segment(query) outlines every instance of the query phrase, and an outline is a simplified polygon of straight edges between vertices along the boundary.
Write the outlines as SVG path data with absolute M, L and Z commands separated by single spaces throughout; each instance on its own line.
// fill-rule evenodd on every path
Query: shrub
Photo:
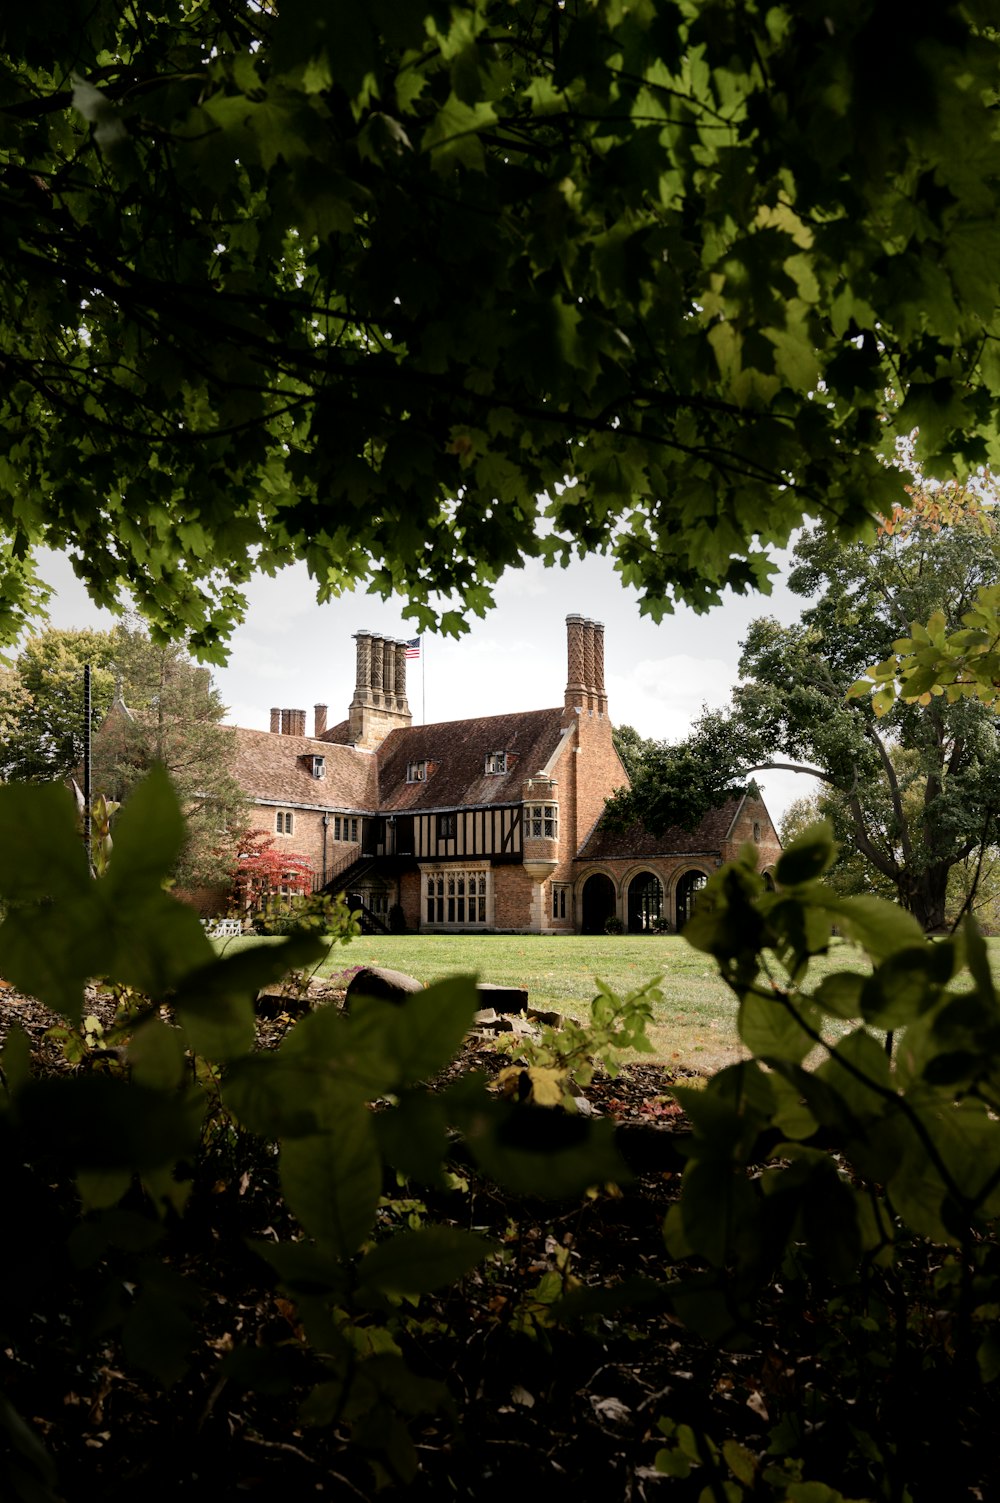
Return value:
M 324 893 L 311 893 L 287 898 L 279 909 L 257 915 L 254 920 L 255 932 L 265 935 L 289 935 L 301 933 L 334 934 L 345 943 L 360 932 L 356 918 L 348 919 L 348 911 L 343 893 L 334 897 Z
M 401 904 L 395 903 L 390 908 L 388 914 L 388 922 L 390 933 L 395 934 L 402 934 L 406 932 L 406 925 L 404 913 Z
M 34 1077 L 28 1035 L 14 1026 L 0 1050 L 0 1160 L 6 1222 L 16 1228 L 11 1276 L 0 1285 L 0 1343 L 10 1363 L 0 1404 L 0 1496 L 24 1503 L 59 1503 L 55 1463 L 26 1417 L 39 1412 L 39 1392 L 64 1394 L 82 1364 L 94 1360 L 173 1389 L 207 1338 L 198 1273 L 206 1217 L 214 1230 L 226 1196 L 204 1189 L 241 1175 L 220 1175 L 217 1155 L 255 1156 L 250 1179 L 269 1177 L 267 1229 L 242 1260 L 253 1300 L 266 1263 L 296 1321 L 296 1339 L 267 1348 L 235 1343 L 225 1356 L 222 1377 L 265 1395 L 298 1391 L 303 1424 L 336 1427 L 372 1468 L 376 1483 L 411 1481 L 418 1463 L 407 1420 L 443 1406 L 443 1385 L 408 1368 L 396 1340 L 400 1304 L 458 1280 L 493 1250 L 481 1236 L 453 1225 L 420 1225 L 385 1234 L 382 1186 L 407 1178 L 444 1188 L 450 1131 L 459 1130 L 480 1168 L 525 1195 L 580 1195 L 590 1184 L 624 1177 L 610 1122 L 586 1123 L 567 1143 L 537 1151 L 511 1144 L 507 1129 L 516 1107 L 490 1098 L 480 1077 L 456 1082 L 439 1095 L 424 1087 L 458 1051 L 479 1002 L 471 976 L 447 979 L 396 1006 L 361 997 L 349 1016 L 332 1007 L 305 1014 L 274 1051 L 256 1049 L 255 996 L 296 969 L 317 963 L 330 946 L 317 932 L 333 918 L 344 942 L 356 931 L 344 905 L 305 905 L 305 918 L 283 943 L 219 956 L 193 910 L 164 893 L 162 882 L 184 838 L 183 819 L 165 773 L 153 773 L 122 810 L 106 871 L 93 877 L 67 789 L 51 786 L 0 787 L 0 893 L 12 908 L 0 929 L 0 975 L 56 1012 L 104 1068 Z M 85 1014 L 85 988 L 96 974 L 128 989 L 134 1002 L 111 1051 Z M 63 1331 L 81 1333 L 67 1359 Z

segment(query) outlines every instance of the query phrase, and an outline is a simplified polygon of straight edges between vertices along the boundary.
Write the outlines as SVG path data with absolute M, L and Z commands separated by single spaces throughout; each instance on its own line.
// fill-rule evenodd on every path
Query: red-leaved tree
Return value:
M 236 863 L 233 869 L 232 886 L 234 905 L 240 910 L 259 911 L 267 907 L 271 899 L 279 895 L 298 895 L 310 892 L 312 888 L 313 871 L 309 862 L 297 853 L 276 849 L 274 836 L 263 830 L 248 828 L 241 834 L 237 843 Z

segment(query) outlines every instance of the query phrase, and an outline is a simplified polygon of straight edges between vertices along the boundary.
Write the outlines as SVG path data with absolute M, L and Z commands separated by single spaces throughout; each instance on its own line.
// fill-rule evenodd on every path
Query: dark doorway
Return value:
M 657 928 L 662 915 L 663 897 L 662 885 L 657 877 L 649 872 L 642 872 L 631 881 L 628 891 L 628 933 L 649 932 Z
M 385 831 L 385 820 L 378 817 L 365 817 L 362 821 L 362 829 L 361 852 L 362 856 L 376 856 L 384 853 Z
M 597 873 L 588 878 L 583 888 L 582 901 L 582 932 L 590 934 L 603 933 L 607 919 L 615 914 L 615 891 L 613 882 L 605 875 Z
M 707 878 L 703 872 L 693 870 L 684 874 L 678 884 L 676 892 L 676 920 L 679 931 L 692 915 L 697 895 L 706 885 Z

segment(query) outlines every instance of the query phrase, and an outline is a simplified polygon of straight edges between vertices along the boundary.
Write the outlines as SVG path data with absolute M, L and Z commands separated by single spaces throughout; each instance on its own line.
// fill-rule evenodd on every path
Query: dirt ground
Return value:
M 657 1065 L 630 1065 L 616 1079 L 600 1073 L 583 1092 L 584 1110 L 610 1118 L 632 1177 L 567 1203 L 511 1195 L 456 1156 L 454 1188 L 436 1193 L 387 1183 L 378 1219 L 387 1234 L 416 1221 L 472 1229 L 490 1242 L 493 1252 L 460 1282 L 397 1309 L 393 1333 L 410 1371 L 437 1386 L 437 1402 L 408 1421 L 417 1470 L 405 1484 L 387 1474 L 375 1453 L 386 1436 L 365 1434 L 365 1416 L 311 1424 L 307 1398 L 323 1372 L 303 1338 L 299 1313 L 247 1240 L 285 1239 L 295 1232 L 281 1206 L 275 1154 L 248 1134 L 235 1134 L 230 1154 L 197 1164 L 188 1206 L 157 1251 L 196 1294 L 182 1375 L 166 1390 L 126 1359 L 116 1324 L 104 1310 L 116 1269 L 103 1268 L 101 1287 L 72 1266 L 39 1283 L 2 1355 L 2 1393 L 45 1442 L 58 1467 L 57 1497 L 66 1503 L 211 1498 L 468 1500 L 573 1499 L 574 1503 L 793 1497 L 764 1480 L 783 1413 L 823 1415 L 794 1439 L 795 1453 L 808 1447 L 809 1477 L 834 1479 L 853 1498 L 993 1500 L 981 1437 L 992 1433 L 993 1412 L 960 1413 L 962 1436 L 948 1440 L 953 1486 L 947 1494 L 923 1490 L 925 1438 L 932 1445 L 948 1369 L 905 1372 L 905 1429 L 899 1429 L 893 1394 L 860 1377 L 842 1394 L 841 1368 L 824 1373 L 831 1337 L 821 1303 L 796 1304 L 780 1290 L 732 1351 L 694 1337 L 670 1312 L 662 1222 L 678 1192 L 689 1126 L 670 1090 L 689 1078 Z M 690 1436 L 713 1436 L 754 1480 L 742 1493 L 725 1467 L 712 1476 L 675 1458 L 671 1476 L 655 1469 L 667 1418 Z M 30 1036 L 36 1071 L 70 1070 L 50 1015 L 33 1001 L 0 987 L 0 1036 L 15 1020 Z M 899 1489 L 886 1491 L 864 1460 L 842 1478 L 862 1402 L 866 1429 L 888 1424 L 883 1454 L 898 1454 Z M 438 1084 L 473 1068 L 494 1078 L 511 1060 L 488 1038 L 474 1033 Z M 259 1042 L 264 1048 L 278 1043 L 293 1020 L 283 998 L 259 1003 Z M 574 1290 L 587 1291 L 592 1307 L 580 1318 L 556 1322 L 552 1300 Z M 262 1361 L 267 1380 L 245 1384 L 228 1364 L 235 1350 Z M 109 1028 L 115 1003 L 95 993 L 87 1002 L 95 1021 Z M 67 1217 L 75 1215 L 72 1187 L 54 1186 Z M 975 1485 L 960 1485 L 954 1466 L 963 1456 Z M 841 1498 L 824 1490 L 801 1497 Z
M 423 1216 L 474 1228 L 497 1248 L 486 1264 L 440 1296 L 424 1296 L 399 1339 L 410 1365 L 444 1385 L 441 1410 L 412 1424 L 421 1470 L 405 1491 L 410 1497 L 506 1497 L 521 1484 L 558 1492 L 572 1481 L 574 1497 L 640 1498 L 663 1491 L 653 1463 L 660 1440 L 655 1424 L 669 1390 L 693 1381 L 687 1359 L 677 1373 L 678 1328 L 663 1311 L 645 1310 L 638 1319 L 613 1313 L 564 1331 L 555 1327 L 547 1310 L 554 1286 L 610 1286 L 645 1272 L 656 1278 L 664 1265 L 661 1221 L 675 1191 L 680 1161 L 671 1145 L 685 1123 L 668 1091 L 676 1076 L 658 1066 L 636 1064 L 612 1079 L 601 1073 L 585 1091 L 586 1110 L 612 1118 L 622 1126 L 624 1152 L 639 1165 L 632 1182 L 568 1205 L 514 1198 L 463 1167 L 466 1189 L 423 1198 Z M 5 1392 L 44 1437 L 58 1464 L 64 1497 L 266 1496 L 369 1497 L 375 1489 L 373 1470 L 338 1427 L 307 1428 L 298 1417 L 302 1391 L 255 1395 L 220 1377 L 220 1360 L 235 1344 L 296 1346 L 296 1312 L 276 1291 L 267 1266 L 246 1251 L 246 1237 L 272 1234 L 276 1175 L 258 1163 L 224 1181 L 195 1185 L 178 1242 L 177 1270 L 194 1278 L 203 1293 L 197 1340 L 186 1375 L 166 1395 L 136 1376 L 113 1339 L 80 1348 L 73 1326 L 88 1316 L 72 1293 L 38 1313 L 37 1347 L 8 1349 Z M 0 1038 L 14 1021 L 27 1032 L 38 1072 L 71 1070 L 46 1008 L 0 986 Z M 512 1060 L 474 1035 L 445 1077 L 472 1068 L 494 1076 Z M 277 1043 L 291 1021 L 279 1003 L 261 1007 L 260 1043 Z M 95 991 L 88 999 L 88 1012 L 105 1030 L 111 1026 L 115 1002 Z M 388 1206 L 388 1221 L 407 1211 L 400 1191 L 401 1210 Z

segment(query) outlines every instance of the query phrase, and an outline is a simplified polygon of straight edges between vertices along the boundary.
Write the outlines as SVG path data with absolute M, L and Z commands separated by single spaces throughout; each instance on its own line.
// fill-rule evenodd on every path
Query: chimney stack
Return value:
M 370 749 L 377 747 L 393 729 L 411 725 L 412 719 L 406 698 L 406 668 L 405 647 L 403 643 L 364 630 L 354 635 L 357 645 L 357 674 L 355 691 L 349 710 L 350 739 L 354 744 Z
M 591 713 L 596 709 L 594 649 L 594 622 L 588 619 L 583 624 L 584 673 L 584 682 L 587 699 L 587 708 Z
M 594 688 L 597 700 L 597 707 L 599 714 L 607 715 L 607 697 L 604 672 L 604 624 L 600 622 L 593 622 L 594 636 Z
M 280 713 L 280 733 L 286 735 L 305 736 L 305 728 L 306 714 L 304 710 L 296 710 L 285 708 Z M 272 729 L 273 727 L 273 714 L 272 716 Z
M 397 644 L 394 639 L 384 639 L 383 648 L 383 703 L 385 708 L 393 711 L 397 708 L 396 699 L 396 662 Z
M 568 670 L 565 703 L 566 708 L 604 715 L 608 712 L 604 680 L 604 625 L 579 615 L 571 615 L 566 618 Z
M 584 676 L 584 618 L 579 615 L 571 615 L 566 617 L 567 639 L 567 681 L 565 693 L 565 706 L 567 710 L 585 708 L 586 694 Z
M 314 737 L 318 739 L 322 738 L 327 728 L 327 715 L 328 707 L 324 704 L 316 704 L 314 708 Z
M 281 709 L 272 707 L 270 711 L 270 733 L 281 734 Z
M 395 680 L 394 685 L 397 711 L 404 714 L 409 715 L 409 708 L 407 699 L 406 676 L 406 643 L 402 641 L 396 641 Z

